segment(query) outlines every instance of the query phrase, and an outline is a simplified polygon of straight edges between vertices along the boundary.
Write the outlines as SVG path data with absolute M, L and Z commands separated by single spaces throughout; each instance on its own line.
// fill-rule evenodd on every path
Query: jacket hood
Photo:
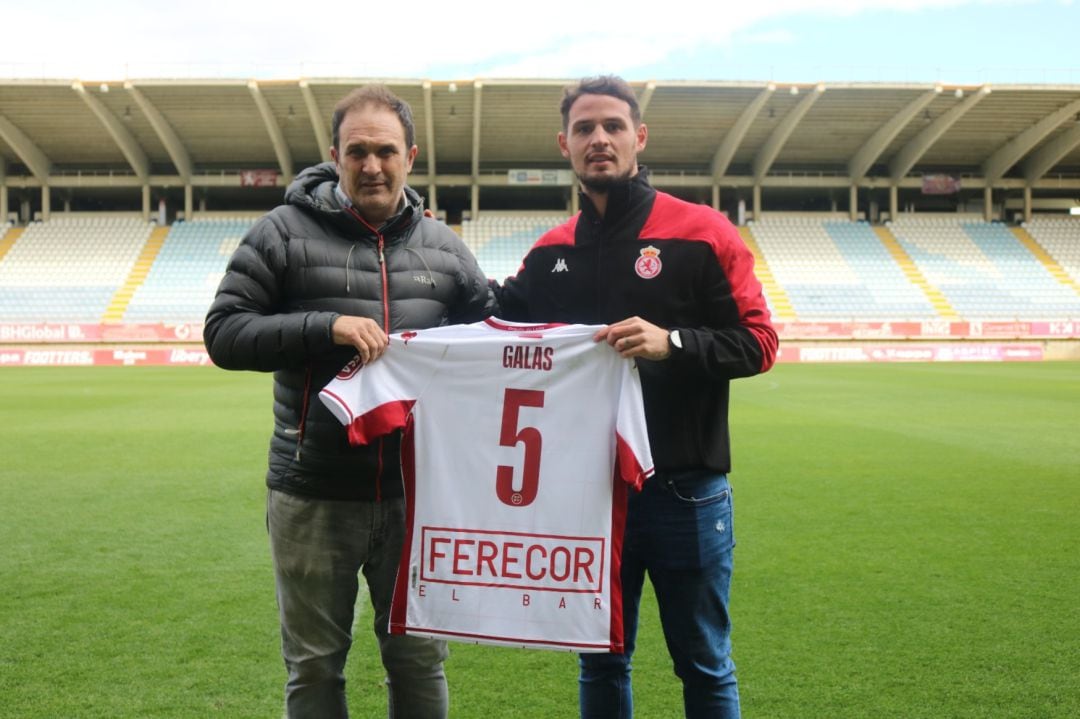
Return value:
M 321 212 L 339 213 L 343 210 L 334 193 L 334 188 L 338 181 L 335 163 L 331 162 L 324 162 L 301 171 L 288 186 L 285 193 L 285 203 Z
M 339 178 L 334 162 L 324 162 L 301 171 L 288 186 L 285 193 L 285 202 L 311 212 L 329 215 L 337 219 L 354 221 L 342 205 L 335 191 Z M 423 214 L 423 199 L 407 184 L 404 188 L 406 202 L 402 211 L 388 219 L 384 224 L 384 228 L 395 226 L 401 221 L 411 218 L 420 218 Z

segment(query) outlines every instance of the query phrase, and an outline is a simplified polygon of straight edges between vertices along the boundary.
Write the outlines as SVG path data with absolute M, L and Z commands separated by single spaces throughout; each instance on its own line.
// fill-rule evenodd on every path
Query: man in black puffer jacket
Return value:
M 204 340 L 213 362 L 224 369 L 274 371 L 274 428 L 269 455 L 267 516 L 281 618 L 282 650 L 288 673 L 286 700 L 288 717 L 346 717 L 344 667 L 349 646 L 360 570 L 364 572 L 375 613 L 375 629 L 388 679 L 390 714 L 399 717 L 441 717 L 447 713 L 447 691 L 442 665 L 447 653 L 445 642 L 387 634 L 390 601 L 405 527 L 397 435 L 367 446 L 351 447 L 344 428 L 316 395 L 350 360 L 373 361 L 385 350 L 390 332 L 480 320 L 491 313 L 493 301 L 484 275 L 463 242 L 445 225 L 424 215 L 421 198 L 404 183 L 417 153 L 410 108 L 382 86 L 367 86 L 347 95 L 334 111 L 332 161 L 302 171 L 287 189 L 285 203 L 257 221 L 234 254 L 205 321 Z

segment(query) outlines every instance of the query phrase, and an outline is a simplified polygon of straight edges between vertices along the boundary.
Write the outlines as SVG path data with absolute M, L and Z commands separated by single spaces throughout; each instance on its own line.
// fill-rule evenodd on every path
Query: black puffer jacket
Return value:
M 356 353 L 354 348 L 334 345 L 330 326 L 340 314 L 374 318 L 388 332 L 475 321 L 491 314 L 493 301 L 484 276 L 471 253 L 447 226 L 423 214 L 422 202 L 414 191 L 406 187 L 406 207 L 375 231 L 340 203 L 333 190 L 339 178 L 331 162 L 302 171 L 286 191 L 286 202 L 257 221 L 233 255 L 206 319 L 203 340 L 214 363 L 224 369 L 274 371 L 274 431 L 270 445 L 267 486 L 289 493 L 331 499 L 369 500 L 402 495 L 398 436 L 392 436 L 366 447 L 350 447 L 345 429 L 318 399 L 317 393 Z

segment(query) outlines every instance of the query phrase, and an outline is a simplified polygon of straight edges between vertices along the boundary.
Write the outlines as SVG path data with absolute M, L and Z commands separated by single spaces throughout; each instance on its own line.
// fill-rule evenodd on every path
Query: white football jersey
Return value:
M 386 354 L 365 368 L 349 365 L 319 395 L 347 429 L 350 441 L 358 445 L 402 427 L 402 462 L 406 502 L 406 534 L 391 611 L 390 632 L 474 642 L 578 651 L 623 651 L 620 563 L 627 490 L 639 487 L 653 472 L 638 374 L 633 361 L 621 358 L 609 345 L 591 339 L 600 326 L 520 324 L 491 319 L 482 322 L 392 334 Z

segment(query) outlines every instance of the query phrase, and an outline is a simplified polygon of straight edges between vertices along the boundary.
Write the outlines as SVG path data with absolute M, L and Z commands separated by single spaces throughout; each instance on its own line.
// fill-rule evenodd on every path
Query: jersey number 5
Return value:
M 538 490 L 542 437 L 539 430 L 534 427 L 528 426 L 519 428 L 519 412 L 522 407 L 531 407 L 542 408 L 544 404 L 544 392 L 539 390 L 527 390 L 509 388 L 505 389 L 500 439 L 500 446 L 513 447 L 524 444 L 524 460 L 522 470 L 521 489 L 514 489 L 513 482 L 514 467 L 503 465 L 497 466 L 496 493 L 501 502 L 513 506 L 526 506 L 534 501 Z

